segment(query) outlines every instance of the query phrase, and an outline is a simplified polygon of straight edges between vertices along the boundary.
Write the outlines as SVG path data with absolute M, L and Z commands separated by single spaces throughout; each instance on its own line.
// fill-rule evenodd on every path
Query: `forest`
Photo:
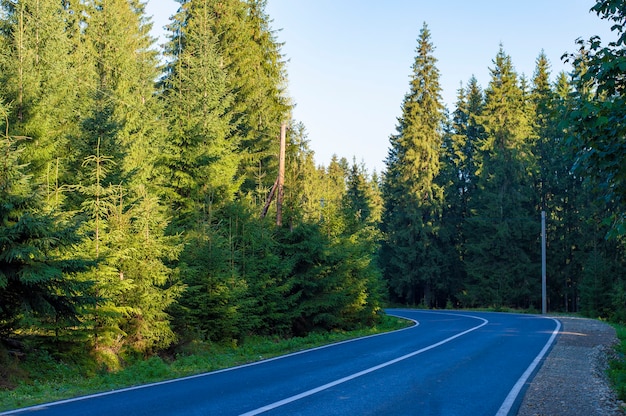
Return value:
M 551 75 L 548 57 L 540 53 L 531 80 L 517 74 L 503 46 L 493 58 L 490 83 L 483 87 L 472 77 L 460 88 L 454 109 L 443 106 L 433 39 L 426 23 L 419 33 L 412 72 L 395 133 L 390 136 L 385 172 L 370 172 L 366 166 L 339 156 L 318 167 L 304 125 L 290 117 L 294 102 L 287 94 L 286 62 L 263 0 L 183 0 L 168 29 L 168 43 L 160 50 L 150 36 L 151 23 L 143 0 L 1 0 L 0 30 L 0 352 L 29 344 L 59 355 L 87 347 L 90 358 L 111 371 L 121 368 L 129 357 L 150 357 L 190 342 L 243 343 L 250 336 L 297 337 L 321 331 L 345 331 L 378 323 L 387 304 L 432 308 L 480 308 L 541 311 L 541 211 L 547 212 L 548 309 L 552 312 L 572 312 L 626 322 L 626 170 L 624 50 L 625 0 L 598 0 L 592 11 L 612 22 L 616 38 L 604 46 L 599 38 L 578 41 L 578 50 L 562 58 L 571 64 L 571 72 Z M 275 203 L 262 215 L 279 173 L 279 132 L 282 123 L 288 124 L 282 220 L 278 221 Z

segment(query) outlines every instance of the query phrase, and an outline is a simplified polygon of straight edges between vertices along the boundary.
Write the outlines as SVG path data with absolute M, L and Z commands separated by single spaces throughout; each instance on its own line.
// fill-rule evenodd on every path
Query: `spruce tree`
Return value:
M 289 223 L 311 222 L 321 219 L 321 205 L 323 188 L 321 184 L 323 175 L 319 174 L 314 161 L 314 153 L 310 148 L 305 127 L 302 123 L 298 123 L 288 128 L 288 145 L 286 151 L 286 165 L 285 196 L 286 210 Z
M 425 23 L 420 32 L 409 92 L 404 99 L 396 135 L 391 137 L 391 148 L 386 162 L 387 170 L 383 185 L 384 211 L 382 222 L 382 229 L 385 235 L 381 256 L 385 278 L 388 282 L 393 299 L 414 304 L 423 303 L 428 306 L 435 306 L 435 288 L 441 276 L 441 251 L 437 240 L 442 206 L 442 190 L 435 180 L 439 173 L 439 153 L 442 147 L 442 125 L 444 117 L 439 75 L 428 28 Z
M 481 113 L 484 102 L 483 93 L 475 77 L 471 77 L 466 87 L 459 89 L 456 107 L 445 135 L 443 149 L 441 156 L 441 170 L 437 181 L 444 190 L 445 201 L 442 216 L 441 238 L 444 242 L 443 247 L 446 259 L 445 264 L 448 283 L 447 300 L 455 304 L 462 286 L 462 282 L 466 281 L 465 263 L 467 239 L 464 232 L 464 222 L 470 214 L 469 209 L 470 200 L 474 196 L 476 188 L 476 155 L 478 146 L 484 135 L 484 130 L 477 120 Z
M 367 173 L 363 165 L 358 166 L 354 161 L 348 176 L 346 193 L 343 199 L 343 209 L 348 220 L 356 226 L 370 224 L 372 223 L 373 209 L 371 199 L 371 189 L 368 183 Z
M 169 125 L 170 137 L 164 160 L 168 172 L 167 179 L 171 189 L 172 207 L 180 221 L 185 220 L 206 221 L 210 211 L 233 199 L 239 185 L 236 175 L 239 159 L 237 152 L 239 141 L 232 131 L 232 114 L 228 109 L 234 100 L 229 91 L 222 57 L 218 53 L 218 41 L 213 33 L 214 18 L 209 1 L 188 1 L 183 4 L 171 27 L 174 31 L 168 49 L 172 60 L 169 64 L 167 74 L 163 82 L 163 99 Z
M 90 266 L 90 261 L 73 253 L 82 239 L 78 230 L 80 223 L 76 217 L 45 209 L 43 190 L 32 182 L 32 176 L 25 173 L 24 148 L 16 145 L 16 139 L 5 134 L 0 140 L 0 153 L 3 161 L 0 165 L 0 333 L 5 337 L 21 333 L 36 333 L 45 336 L 51 332 L 58 336 L 60 332 L 80 329 L 83 324 L 84 309 L 94 301 L 89 292 L 92 282 L 80 278 L 79 274 Z M 8 112 L 4 106 L 0 106 L 0 115 L 5 121 L 3 128 L 8 132 Z
M 563 72 L 558 76 L 556 85 L 551 84 L 549 63 L 543 51 L 537 59 L 532 85 L 531 97 L 534 113 L 533 117 L 535 134 L 537 138 L 533 151 L 538 160 L 538 175 L 536 180 L 537 192 L 539 196 L 539 209 L 546 211 L 547 219 L 547 246 L 549 254 L 547 264 L 548 288 L 548 307 L 552 310 L 572 311 L 572 303 L 577 296 L 574 292 L 578 286 L 581 265 L 574 253 L 574 249 L 584 238 L 580 233 L 579 203 L 586 205 L 583 201 L 585 193 L 580 178 L 572 174 L 571 169 L 575 162 L 575 155 L 565 141 L 565 128 L 563 124 L 566 115 L 571 90 L 567 76 Z
M 72 13 L 63 6 L 63 2 L 52 0 L 21 0 L 0 2 L 3 11 L 0 35 L 0 83 L 3 87 L 2 94 L 5 101 L 14 103 L 9 118 L 11 134 L 29 138 L 23 143 L 24 157 L 29 160 L 28 170 L 34 174 L 33 180 L 39 183 L 45 183 L 47 173 L 51 165 L 59 165 L 61 181 L 66 177 L 68 136 L 76 124 L 74 116 L 75 97 L 78 89 L 75 80 L 75 69 L 72 63 L 73 46 L 70 39 L 71 33 L 67 26 Z
M 197 336 L 215 341 L 236 339 L 239 334 L 240 304 L 246 293 L 244 281 L 240 279 L 236 253 L 238 216 L 240 212 L 234 199 L 241 184 L 237 174 L 240 159 L 239 150 L 240 141 L 233 127 L 231 107 L 234 97 L 229 89 L 223 57 L 217 52 L 221 47 L 215 32 L 215 3 L 208 1 L 184 1 L 170 26 L 171 38 L 166 50 L 170 57 L 162 84 L 162 99 L 169 128 L 169 138 L 163 160 L 167 184 L 167 197 L 174 220 L 169 228 L 169 233 L 184 233 L 185 248 L 180 256 L 180 275 L 186 289 L 178 305 L 173 308 L 176 326 L 183 336 Z
M 466 304 L 473 306 L 507 306 L 528 307 L 537 304 L 539 292 L 534 277 L 540 275 L 535 255 L 537 245 L 539 217 L 534 191 L 534 161 L 531 142 L 532 131 L 528 111 L 528 105 L 509 56 L 501 48 L 494 61 L 482 115 L 478 119 L 485 131 L 485 137 L 480 143 L 477 164 L 478 170 L 475 195 L 470 201 L 469 208 L 471 212 L 465 223 L 465 234 L 467 238 L 467 257 L 465 262 L 468 275 L 468 280 Z
M 285 94 L 286 82 L 285 62 L 270 25 L 270 19 L 265 10 L 266 0 L 212 0 L 203 2 L 211 11 L 212 29 L 217 41 L 224 69 L 227 75 L 227 89 L 233 93 L 233 100 L 229 107 L 229 112 L 233 115 L 232 124 L 235 129 L 231 134 L 241 139 L 241 152 L 244 157 L 240 160 L 239 171 L 244 180 L 243 191 L 250 192 L 257 188 L 257 180 L 259 170 L 264 174 L 262 180 L 266 188 L 270 188 L 277 174 L 278 134 L 281 123 L 287 120 L 291 106 Z M 183 2 L 184 8 L 187 2 Z
M 156 197 L 157 162 L 163 148 L 155 83 L 157 72 L 157 58 L 149 34 L 150 24 L 146 17 L 144 3 L 132 0 L 94 0 L 83 4 L 89 11 L 83 25 L 84 52 L 90 59 L 91 69 L 85 68 L 84 91 L 88 98 L 81 109 L 85 114 L 75 146 L 76 157 L 82 157 L 83 163 L 77 168 L 83 208 L 92 218 L 87 226 L 94 238 L 84 247 L 99 264 L 91 273 L 99 302 L 94 309 L 94 343 L 102 358 L 109 360 L 108 365 L 115 367 L 118 354 L 136 351 L 146 354 L 167 346 L 175 339 L 165 311 L 178 295 L 178 286 L 168 280 L 173 270 L 164 263 L 174 261 L 178 249 L 176 241 L 164 237 L 167 215 Z

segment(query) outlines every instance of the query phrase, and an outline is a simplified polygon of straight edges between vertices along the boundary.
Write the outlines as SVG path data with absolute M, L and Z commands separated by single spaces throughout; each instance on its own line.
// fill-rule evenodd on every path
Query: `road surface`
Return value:
M 191 377 L 63 401 L 4 413 L 0 415 L 76 416 L 121 415 L 125 416 L 196 415 L 437 415 L 514 415 L 522 397 L 524 385 L 549 349 L 560 328 L 559 321 L 534 315 L 468 312 L 405 310 L 389 310 L 388 313 L 414 320 L 416 325 L 403 330 L 342 343 L 276 358 L 253 364 Z

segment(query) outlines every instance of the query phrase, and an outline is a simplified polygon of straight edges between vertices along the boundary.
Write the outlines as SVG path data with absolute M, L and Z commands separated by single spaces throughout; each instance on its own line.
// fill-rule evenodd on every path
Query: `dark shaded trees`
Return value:
M 484 305 L 529 307 L 537 302 L 537 291 L 530 277 L 538 275 L 534 246 L 538 236 L 537 231 L 538 217 L 534 192 L 535 160 L 532 153 L 532 137 L 531 122 L 524 95 L 510 58 L 501 48 L 494 61 L 494 66 L 491 70 L 491 80 L 485 92 L 485 104 L 479 120 L 485 131 L 484 139 L 480 142 L 477 155 L 477 191 L 469 206 L 471 214 L 466 221 L 467 251 L 466 265 L 468 276 L 466 305 Z

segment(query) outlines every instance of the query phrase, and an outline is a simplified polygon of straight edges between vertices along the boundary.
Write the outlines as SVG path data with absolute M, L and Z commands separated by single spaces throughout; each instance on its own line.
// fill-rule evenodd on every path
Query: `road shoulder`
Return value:
M 580 318 L 558 317 L 562 324 L 562 329 L 553 348 L 548 355 L 527 389 L 519 409 L 517 416 L 591 416 L 595 415 L 602 416 L 625 415 L 624 408 L 611 389 L 606 374 L 608 363 L 608 357 L 613 351 L 613 346 L 617 341 L 614 328 L 607 324 L 596 320 Z

